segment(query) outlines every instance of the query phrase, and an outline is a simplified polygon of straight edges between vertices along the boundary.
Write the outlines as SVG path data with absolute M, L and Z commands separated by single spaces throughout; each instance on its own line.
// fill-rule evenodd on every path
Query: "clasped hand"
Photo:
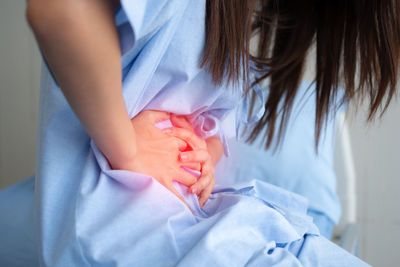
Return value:
M 191 192 L 199 197 L 199 202 L 200 206 L 204 205 L 208 199 L 215 183 L 214 178 L 214 167 L 208 150 L 206 141 L 196 135 L 190 123 L 183 117 L 173 115 L 160 111 L 143 111 L 131 120 L 136 136 L 136 155 L 134 159 L 125 169 L 151 176 L 168 189 L 187 204 L 184 199 L 175 188 L 172 183 L 174 180 L 189 187 Z M 157 122 L 168 120 L 172 121 L 173 127 L 161 130 L 156 125 Z M 198 179 L 188 172 L 181 168 L 182 166 L 200 171 L 201 175 Z

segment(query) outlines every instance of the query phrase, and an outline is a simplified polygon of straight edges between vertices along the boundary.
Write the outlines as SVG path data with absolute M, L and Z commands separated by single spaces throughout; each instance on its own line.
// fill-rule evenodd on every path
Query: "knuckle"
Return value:
M 205 176 L 214 176 L 214 169 L 207 165 L 205 165 L 202 170 L 202 174 Z
M 185 130 L 183 131 L 184 133 L 184 137 L 188 140 L 192 142 L 193 142 L 193 137 L 191 133 L 189 131 Z
M 202 173 L 204 177 L 210 177 L 211 175 L 210 171 L 211 170 L 207 169 L 202 172 Z
M 179 140 L 175 140 L 174 143 L 174 148 L 178 150 L 182 147 L 184 147 L 184 146 Z
M 187 173 L 185 173 L 185 176 L 186 180 L 189 180 L 187 181 L 193 184 L 197 181 L 196 177 L 194 177 L 194 176 Z
M 204 178 L 202 177 L 207 177 L 208 176 L 208 172 L 206 168 L 205 170 L 204 166 L 201 171 L 201 177 Z
M 210 189 L 211 191 L 214 186 L 216 182 L 215 183 L 215 179 L 212 179 L 211 182 L 211 189 Z
M 190 179 L 189 182 L 191 184 L 195 184 L 197 181 L 198 180 L 194 177 L 192 176 L 188 179 Z
M 180 144 L 176 141 L 175 141 L 172 148 L 175 150 L 178 150 L 180 148 Z
M 205 176 L 205 177 L 202 178 L 204 179 L 199 180 L 199 183 L 204 187 L 206 187 L 211 181 L 210 177 L 209 176 Z
M 184 128 L 182 128 L 183 135 L 188 139 L 192 141 L 195 140 L 194 137 L 194 133 L 193 133 L 188 130 Z

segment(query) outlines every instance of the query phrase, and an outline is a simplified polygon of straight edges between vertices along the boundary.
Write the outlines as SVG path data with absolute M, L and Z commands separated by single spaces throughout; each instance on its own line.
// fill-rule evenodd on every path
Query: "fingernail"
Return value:
M 182 161 L 186 161 L 188 159 L 188 155 L 185 153 L 181 153 L 180 156 L 180 158 Z

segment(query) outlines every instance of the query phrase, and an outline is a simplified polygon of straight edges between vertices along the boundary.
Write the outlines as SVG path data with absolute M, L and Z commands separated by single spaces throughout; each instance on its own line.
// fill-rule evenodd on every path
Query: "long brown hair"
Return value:
M 227 81 L 234 82 L 242 78 L 247 82 L 249 77 L 249 61 L 253 61 L 260 78 L 248 86 L 253 86 L 265 79 L 269 79 L 269 91 L 265 106 L 265 111 L 261 119 L 252 127 L 247 141 L 253 142 L 262 130 L 266 128 L 265 137 L 266 148 L 270 147 L 276 131 L 279 139 L 284 132 L 289 117 L 302 75 L 308 51 L 314 43 L 316 48 L 315 77 L 316 104 L 315 133 L 317 146 L 321 131 L 331 111 L 330 106 L 337 102 L 339 83 L 344 86 L 344 98 L 338 102 L 369 100 L 369 121 L 378 114 L 382 116 L 396 91 L 400 50 L 400 4 L 398 0 L 234 0 L 206 0 L 206 47 L 201 66 L 208 69 L 217 85 Z M 257 54 L 250 54 L 250 38 L 256 34 Z

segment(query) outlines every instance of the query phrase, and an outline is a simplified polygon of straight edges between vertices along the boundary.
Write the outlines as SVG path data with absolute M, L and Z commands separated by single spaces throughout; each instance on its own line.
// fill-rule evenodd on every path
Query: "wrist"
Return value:
M 119 153 L 115 155 L 107 157 L 111 168 L 113 169 L 126 170 L 132 170 L 136 155 L 135 151 L 131 151 L 128 150 L 124 151 L 119 151 Z
M 126 169 L 124 170 L 132 169 L 132 165 L 135 159 L 137 153 L 136 142 L 136 136 L 133 128 L 130 124 L 124 131 L 120 131 L 120 136 L 113 138 L 114 142 L 107 142 L 107 147 L 105 147 L 104 153 L 112 169 Z

